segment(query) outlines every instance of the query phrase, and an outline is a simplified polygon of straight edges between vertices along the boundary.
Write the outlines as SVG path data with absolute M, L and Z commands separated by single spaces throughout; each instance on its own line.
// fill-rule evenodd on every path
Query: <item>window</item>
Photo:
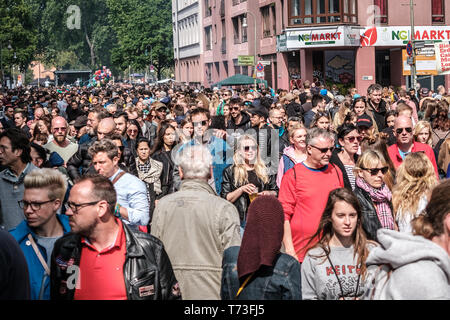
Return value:
M 288 5 L 288 25 L 301 25 L 316 24 L 357 23 L 357 0 L 289 0 Z
M 380 9 L 378 9 L 379 15 L 376 14 L 375 17 L 375 24 L 386 24 L 388 23 L 387 6 L 387 0 L 374 0 L 374 5 Z
M 205 6 L 205 17 L 208 17 L 212 15 L 211 1 L 212 0 L 204 0 Z
M 234 40 L 234 44 L 238 44 L 242 41 L 240 41 L 239 26 L 239 17 L 233 17 L 232 20 L 233 30 Z
M 262 7 L 260 11 L 261 11 L 262 20 L 263 28 L 263 38 L 270 37 L 271 33 L 270 28 L 270 10 L 269 6 L 265 6 L 267 7 Z
M 241 26 L 243 25 L 244 14 L 240 16 L 241 33 L 241 43 L 246 43 L 247 41 L 247 34 L 248 26 L 246 27 Z
M 436 23 L 438 24 L 443 23 L 445 22 L 444 13 L 444 1 L 442 0 L 432 0 L 432 23 Z
M 212 37 L 211 26 L 209 26 L 205 28 L 205 37 L 206 51 L 211 50 L 212 48 Z
M 233 59 L 234 70 L 234 74 L 240 74 L 241 72 L 241 68 L 238 63 L 238 59 Z
M 276 29 L 276 8 L 274 3 L 270 8 L 271 8 L 272 25 L 272 26 L 273 33 L 271 34 L 275 35 L 277 34 Z

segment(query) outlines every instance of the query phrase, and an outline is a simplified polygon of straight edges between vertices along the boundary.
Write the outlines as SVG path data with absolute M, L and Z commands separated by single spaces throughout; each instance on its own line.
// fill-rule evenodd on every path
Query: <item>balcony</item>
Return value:
M 221 52 L 222 54 L 226 54 L 226 37 L 222 37 L 221 48 Z

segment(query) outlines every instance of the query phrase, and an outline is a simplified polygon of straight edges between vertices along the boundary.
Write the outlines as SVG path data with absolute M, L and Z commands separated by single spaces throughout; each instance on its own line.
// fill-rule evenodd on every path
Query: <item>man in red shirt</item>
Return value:
M 311 236 L 316 232 L 319 225 L 320 219 L 327 203 L 329 192 L 338 188 L 344 187 L 343 176 L 341 170 L 329 162 L 334 148 L 334 138 L 333 134 L 323 129 L 314 128 L 309 131 L 306 139 L 307 149 L 307 158 L 304 162 L 296 164 L 293 168 L 287 171 L 283 177 L 279 192 L 279 199 L 282 204 L 285 214 L 284 237 L 283 242 L 286 249 L 286 252 L 302 262 L 306 253 L 304 248 Z
M 404 159 L 409 153 L 418 152 L 424 152 L 428 157 L 434 166 L 437 177 L 439 177 L 438 172 L 435 156 L 433 150 L 429 145 L 421 143 L 414 141 L 413 132 L 413 126 L 411 118 L 403 116 L 399 116 L 395 121 L 394 128 L 394 134 L 397 140 L 396 144 L 392 145 L 388 148 L 388 152 L 391 159 L 396 169 L 400 166 Z
M 58 240 L 55 245 L 51 261 L 51 300 L 140 300 L 181 299 L 181 294 L 170 261 L 160 241 L 151 235 L 140 232 L 125 224 L 113 214 L 116 203 L 116 193 L 113 185 L 109 179 L 100 175 L 85 176 L 73 186 L 66 207 L 72 232 Z

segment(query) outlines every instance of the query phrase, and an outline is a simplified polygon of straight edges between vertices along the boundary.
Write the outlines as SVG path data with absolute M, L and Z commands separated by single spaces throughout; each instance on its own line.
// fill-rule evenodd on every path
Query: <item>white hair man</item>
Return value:
M 179 166 L 179 170 L 182 181 L 180 190 L 161 199 L 154 211 L 151 233 L 162 241 L 172 263 L 175 275 L 179 282 L 183 299 L 193 300 L 220 299 L 220 293 L 222 266 L 222 258 L 224 250 L 231 246 L 240 245 L 239 222 L 239 213 L 234 205 L 218 196 L 208 183 L 208 181 L 212 174 L 212 155 L 204 144 L 184 147 L 177 155 L 176 162 Z

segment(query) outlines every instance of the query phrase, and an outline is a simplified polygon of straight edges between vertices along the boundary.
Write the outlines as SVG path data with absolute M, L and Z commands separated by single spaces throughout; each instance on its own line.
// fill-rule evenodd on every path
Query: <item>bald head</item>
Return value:
M 113 119 L 114 118 L 109 117 L 108 118 L 102 119 L 99 123 L 97 129 L 97 134 L 98 140 L 102 140 L 103 138 L 111 136 L 115 131 L 116 127 L 116 125 Z
M 60 116 L 59 116 L 52 118 L 52 128 L 64 126 L 67 127 L 67 123 L 66 119 Z
M 412 145 L 413 141 L 413 126 L 411 118 L 403 116 L 400 116 L 396 118 L 394 125 L 394 135 L 396 136 L 397 140 L 397 145 L 404 151 L 408 149 Z

